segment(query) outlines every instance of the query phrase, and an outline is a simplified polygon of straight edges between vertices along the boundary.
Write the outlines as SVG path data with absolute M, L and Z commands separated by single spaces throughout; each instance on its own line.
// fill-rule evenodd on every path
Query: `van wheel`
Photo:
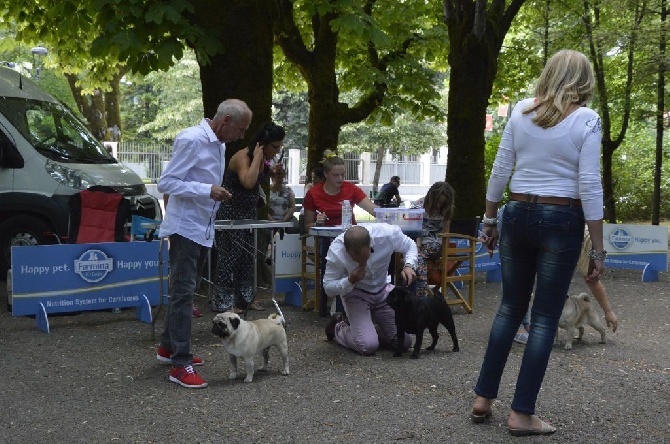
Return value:
M 43 233 L 48 232 L 54 232 L 48 223 L 34 216 L 20 215 L 8 219 L 0 225 L 0 281 L 5 282 L 8 270 L 11 264 L 11 246 L 31 246 L 43 244 Z

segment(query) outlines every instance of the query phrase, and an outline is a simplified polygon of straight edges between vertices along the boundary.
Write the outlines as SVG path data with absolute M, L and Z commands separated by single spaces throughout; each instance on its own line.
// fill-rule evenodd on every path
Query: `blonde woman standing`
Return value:
M 496 213 L 505 187 L 511 176 L 509 186 L 511 193 L 502 215 L 502 235 L 500 239 L 500 252 L 502 275 L 502 299 L 491 329 L 488 345 L 475 390 L 476 395 L 471 415 L 473 422 L 483 422 L 492 416 L 492 401 L 497 398 L 500 382 L 516 331 L 529 306 L 531 294 L 535 294 L 531 311 L 531 327 L 518 374 L 516 388 L 507 422 L 509 433 L 515 436 L 552 434 L 557 429 L 535 415 L 535 405 L 547 367 L 563 306 L 580 253 L 586 221 L 594 247 L 589 254 L 588 280 L 597 279 L 602 272 L 605 255 L 602 232 L 603 200 L 600 169 L 601 121 L 597 113 L 584 106 L 592 98 L 595 82 L 592 68 L 586 56 L 576 51 L 562 49 L 548 61 L 536 85 L 535 97 L 521 101 L 515 107 L 505 129 L 488 183 L 483 231 L 488 237 L 487 248 L 491 254 L 499 238 Z

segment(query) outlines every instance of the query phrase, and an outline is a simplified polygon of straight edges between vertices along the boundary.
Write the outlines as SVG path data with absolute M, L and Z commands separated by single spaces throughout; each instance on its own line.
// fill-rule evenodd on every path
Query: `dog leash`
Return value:
M 283 314 L 276 300 L 273 295 L 272 301 L 279 315 L 281 316 L 282 320 L 282 325 L 285 330 L 287 330 L 287 324 L 286 319 Z

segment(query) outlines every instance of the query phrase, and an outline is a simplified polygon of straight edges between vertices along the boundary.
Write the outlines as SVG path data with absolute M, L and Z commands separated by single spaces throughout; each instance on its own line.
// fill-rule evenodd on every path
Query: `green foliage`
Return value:
M 444 125 L 434 121 L 421 119 L 409 114 L 405 114 L 396 117 L 392 125 L 386 125 L 379 121 L 351 124 L 344 126 L 340 138 L 340 143 L 338 147 L 341 152 L 376 152 L 379 147 L 384 147 L 388 153 L 406 155 L 418 155 L 437 149 L 445 144 L 446 136 L 446 129 Z
M 652 203 L 655 160 L 655 130 L 644 122 L 635 122 L 629 130 L 629 135 L 617 151 L 613 159 L 613 173 L 618 219 L 625 221 L 650 221 L 652 214 Z M 670 221 L 670 194 L 666 191 L 670 189 L 670 142 L 664 140 L 662 172 L 660 218 Z
M 31 47 L 20 42 L 15 39 L 13 33 L 6 31 L 0 34 L 0 61 L 16 64 L 21 67 L 20 70 L 23 75 L 37 81 L 34 76 L 35 72 L 33 68 L 32 61 Z M 43 68 L 40 75 L 39 86 L 64 104 L 79 117 L 82 117 L 77 107 L 67 81 L 61 74 L 51 69 Z
M 155 71 L 145 76 L 137 75 L 128 76 L 122 84 L 122 97 L 121 110 L 125 128 L 125 140 L 132 141 L 148 141 L 171 142 L 177 134 L 185 128 L 197 124 L 204 115 L 198 67 L 193 51 L 184 51 L 184 57 L 166 71 Z
M 273 98 L 273 120 L 278 124 L 283 126 L 286 131 L 286 136 L 284 140 L 284 146 L 293 149 L 306 149 L 308 138 L 308 119 L 309 109 L 307 101 L 306 93 L 296 93 L 288 91 L 275 91 Z

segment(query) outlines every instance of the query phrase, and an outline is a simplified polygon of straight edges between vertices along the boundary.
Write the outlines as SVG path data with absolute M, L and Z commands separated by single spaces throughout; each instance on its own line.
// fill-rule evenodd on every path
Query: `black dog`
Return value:
M 389 294 L 387 304 L 395 310 L 395 319 L 397 331 L 397 349 L 393 356 L 399 357 L 402 353 L 404 333 L 416 334 L 413 352 L 409 358 L 418 359 L 424 331 L 427 327 L 432 337 L 432 343 L 426 350 L 434 350 L 439 337 L 437 331 L 438 325 L 442 324 L 449 332 L 453 342 L 453 351 L 458 352 L 459 348 L 452 311 L 440 292 L 434 290 L 434 297 L 418 297 L 405 287 L 395 287 Z

